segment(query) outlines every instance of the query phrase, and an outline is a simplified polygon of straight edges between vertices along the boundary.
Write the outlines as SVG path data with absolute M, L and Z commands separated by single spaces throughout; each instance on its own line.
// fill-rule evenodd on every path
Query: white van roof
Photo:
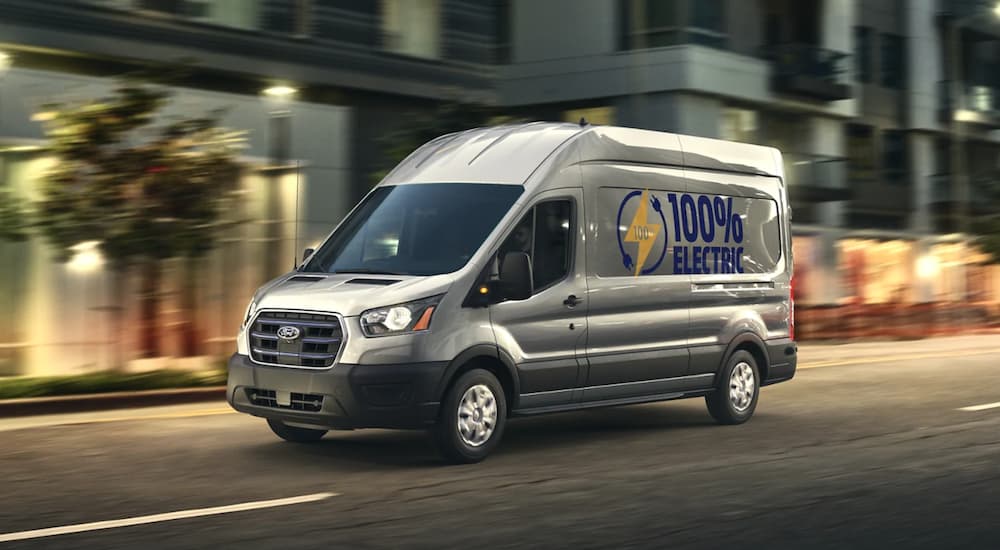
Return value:
M 473 129 L 441 136 L 421 146 L 394 168 L 382 181 L 383 185 L 451 182 L 525 184 L 538 169 L 548 162 L 555 171 L 574 164 L 589 162 L 610 162 L 664 165 L 781 177 L 783 173 L 780 152 L 770 147 L 655 131 L 611 126 L 584 126 L 566 123 L 535 122 Z

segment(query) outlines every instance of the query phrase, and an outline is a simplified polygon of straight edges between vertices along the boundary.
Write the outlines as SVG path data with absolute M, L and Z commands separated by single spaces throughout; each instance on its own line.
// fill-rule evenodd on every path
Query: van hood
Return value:
M 284 275 L 270 282 L 259 290 L 255 300 L 258 309 L 279 309 L 313 311 L 339 314 L 345 317 L 357 316 L 368 309 L 394 305 L 421 299 L 447 292 L 454 280 L 451 275 L 419 276 L 303 273 L 296 272 Z

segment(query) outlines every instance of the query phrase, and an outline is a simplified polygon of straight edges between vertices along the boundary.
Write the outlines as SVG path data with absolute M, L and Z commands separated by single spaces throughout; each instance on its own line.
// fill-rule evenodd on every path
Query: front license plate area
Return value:
M 276 404 L 280 406 L 286 407 L 291 406 L 291 392 L 288 391 L 276 390 L 275 394 Z

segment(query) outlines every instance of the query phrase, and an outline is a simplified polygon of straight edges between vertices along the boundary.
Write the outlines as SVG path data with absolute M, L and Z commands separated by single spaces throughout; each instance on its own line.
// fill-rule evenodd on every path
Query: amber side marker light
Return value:
M 481 295 L 485 295 L 489 293 L 489 287 L 485 285 L 481 285 L 479 288 L 479 292 Z
M 432 306 L 426 309 L 413 327 L 412 331 L 420 331 L 427 330 L 429 326 L 433 312 L 436 307 Z

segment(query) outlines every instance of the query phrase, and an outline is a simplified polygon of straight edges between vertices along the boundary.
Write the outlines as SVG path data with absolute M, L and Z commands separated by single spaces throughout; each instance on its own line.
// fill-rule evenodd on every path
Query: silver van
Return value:
M 361 428 L 430 429 L 446 458 L 459 462 L 479 462 L 498 445 L 509 417 L 704 396 L 710 414 L 721 424 L 740 424 L 754 414 L 762 386 L 793 378 L 798 350 L 793 338 L 792 265 L 788 201 L 781 154 L 772 148 L 636 129 L 555 123 L 537 123 L 470 130 L 443 136 L 420 147 L 390 172 L 295 270 L 267 283 L 253 296 L 238 336 L 238 351 L 230 358 L 227 397 L 235 410 L 264 418 L 279 437 L 296 442 L 318 441 L 328 430 Z

